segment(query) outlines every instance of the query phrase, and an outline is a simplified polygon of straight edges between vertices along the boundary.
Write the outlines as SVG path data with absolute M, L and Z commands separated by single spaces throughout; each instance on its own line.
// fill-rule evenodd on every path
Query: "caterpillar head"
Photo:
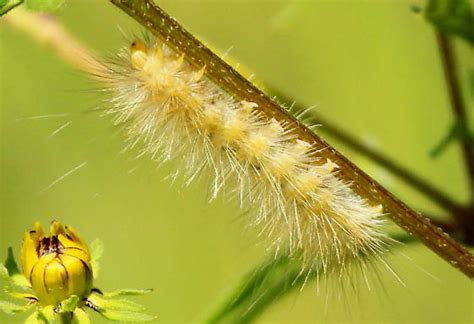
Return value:
M 167 93 L 171 89 L 171 93 L 179 93 L 183 87 L 183 83 L 178 76 L 183 69 L 184 55 L 178 56 L 171 51 L 165 46 L 159 43 L 150 46 L 143 42 L 139 41 L 133 41 L 128 49 L 131 67 L 138 72 L 137 77 L 142 85 L 154 95 L 164 99 L 162 95 Z M 190 78 L 189 82 L 197 82 L 202 76 L 204 70 L 194 73 Z
M 130 58 L 131 63 L 134 68 L 138 70 L 142 70 L 144 69 L 148 59 L 148 48 L 143 42 L 136 40 L 131 43 L 131 44 L 129 48 Z

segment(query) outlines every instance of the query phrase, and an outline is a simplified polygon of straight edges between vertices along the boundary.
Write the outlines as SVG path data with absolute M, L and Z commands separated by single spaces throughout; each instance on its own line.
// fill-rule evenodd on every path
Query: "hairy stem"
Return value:
M 319 149 L 319 155 L 336 163 L 340 169 L 339 176 L 346 181 L 351 183 L 354 191 L 375 205 L 381 204 L 391 219 L 409 233 L 417 238 L 433 251 L 469 277 L 474 279 L 474 256 L 442 230 L 431 224 L 429 220 L 411 209 L 342 155 L 289 113 L 275 101 L 270 98 L 252 84 L 205 46 L 160 8 L 148 0 L 112 0 L 110 1 L 124 11 L 178 53 L 184 53 L 188 61 L 197 68 L 206 67 L 206 76 L 224 90 L 232 94 L 237 98 L 256 103 L 260 111 L 268 116 L 291 126 L 298 138 L 308 142 Z

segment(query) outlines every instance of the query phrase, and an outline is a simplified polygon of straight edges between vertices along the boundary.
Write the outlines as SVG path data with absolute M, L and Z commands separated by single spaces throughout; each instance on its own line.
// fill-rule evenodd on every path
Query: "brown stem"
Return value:
M 327 120 L 318 116 L 312 116 L 317 123 L 322 125 L 321 130 L 360 154 L 365 156 L 381 166 L 429 198 L 439 206 L 450 213 L 456 213 L 462 209 L 460 205 L 417 175 L 381 153 L 376 151 L 365 145 L 349 134 Z M 287 102 L 292 102 L 284 94 L 271 88 L 271 92 L 280 100 Z M 304 108 L 297 105 L 292 105 L 296 111 L 304 111 Z
M 437 40 L 443 68 L 449 95 L 451 105 L 454 115 L 462 130 L 468 130 L 468 125 L 466 112 L 460 86 L 455 57 L 454 57 L 452 41 L 441 31 L 437 31 Z M 464 159 L 466 166 L 471 191 L 470 204 L 474 209 L 474 148 L 467 137 L 462 136 L 460 138 Z
M 312 143 L 315 147 L 320 149 L 318 154 L 336 163 L 340 169 L 340 178 L 352 183 L 353 190 L 374 204 L 381 204 L 397 224 L 424 243 L 428 247 L 469 277 L 474 279 L 474 256 L 440 229 L 432 225 L 429 220 L 411 209 L 395 197 L 346 158 L 290 114 L 275 101 L 271 99 L 242 76 L 205 46 L 160 8 L 148 0 L 112 0 L 110 1 L 148 29 L 156 36 L 178 53 L 184 53 L 189 63 L 198 68 L 206 65 L 206 76 L 211 80 L 239 99 L 256 103 L 260 111 L 268 116 L 288 124 L 296 136 L 302 140 Z

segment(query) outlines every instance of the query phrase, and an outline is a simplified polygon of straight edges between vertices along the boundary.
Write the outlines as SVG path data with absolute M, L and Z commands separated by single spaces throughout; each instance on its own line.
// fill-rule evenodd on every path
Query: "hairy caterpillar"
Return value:
M 351 189 L 351 185 L 338 177 L 338 167 L 333 161 L 321 158 L 318 149 L 295 135 L 290 125 L 279 121 L 256 109 L 259 105 L 250 101 L 238 100 L 205 76 L 205 66 L 197 69 L 187 62 L 185 55 L 180 55 L 159 41 L 147 39 L 134 41 L 129 48 L 122 49 L 113 62 L 103 63 L 107 68 L 102 76 L 107 82 L 110 95 L 108 112 L 115 116 L 115 122 L 125 127 L 132 148 L 141 142 L 143 152 L 160 161 L 174 160 L 187 185 L 204 172 L 210 170 L 212 175 L 211 197 L 223 191 L 238 197 L 241 206 L 257 207 L 256 216 L 252 223 L 261 227 L 263 233 L 270 237 L 278 248 L 288 249 L 290 254 L 301 258 L 306 269 L 320 269 L 324 272 L 337 268 L 342 272 L 355 260 L 363 262 L 386 251 L 390 240 L 382 230 L 382 207 L 371 205 Z

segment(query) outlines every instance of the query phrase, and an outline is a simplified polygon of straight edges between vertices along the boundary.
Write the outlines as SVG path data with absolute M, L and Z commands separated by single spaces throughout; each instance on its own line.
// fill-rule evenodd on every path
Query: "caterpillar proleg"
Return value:
M 206 66 L 196 67 L 189 62 L 184 54 L 180 54 L 161 42 L 153 39 L 136 40 L 127 48 L 122 49 L 114 62 L 106 63 L 107 70 L 102 77 L 107 80 L 110 95 L 108 112 L 114 115 L 116 124 L 123 125 L 132 147 L 141 142 L 143 152 L 160 161 L 174 160 L 187 185 L 204 172 L 212 174 L 211 196 L 215 197 L 221 191 L 238 197 L 241 206 L 248 206 L 256 209 L 256 216 L 251 222 L 261 228 L 263 233 L 270 238 L 279 249 L 288 249 L 289 253 L 300 258 L 307 270 L 317 266 L 324 272 L 334 268 L 342 271 L 354 261 L 365 261 L 386 251 L 390 240 L 382 230 L 383 222 L 382 218 L 383 208 L 379 205 L 372 205 L 354 191 L 349 183 L 338 176 L 339 168 L 335 162 L 323 157 L 319 148 L 297 136 L 289 123 L 282 122 L 260 110 L 256 102 L 238 99 L 205 76 Z

